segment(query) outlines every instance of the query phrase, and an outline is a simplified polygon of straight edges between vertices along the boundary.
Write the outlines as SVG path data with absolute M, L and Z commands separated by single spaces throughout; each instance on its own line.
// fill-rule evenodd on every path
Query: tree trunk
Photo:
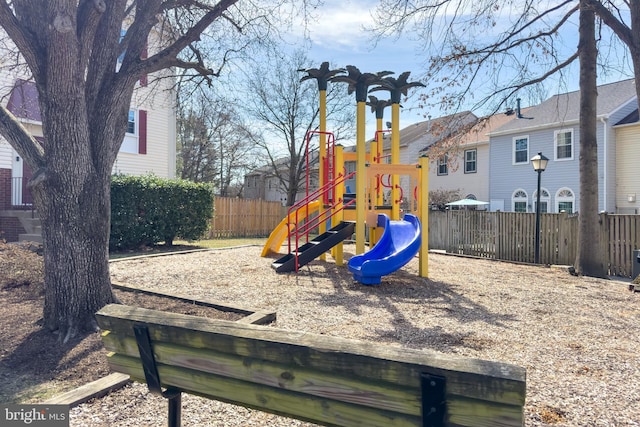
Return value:
M 83 332 L 93 331 L 97 330 L 94 314 L 105 305 L 116 301 L 112 292 L 109 272 L 108 253 L 110 183 L 93 175 L 85 183 L 77 201 L 69 200 L 66 196 L 69 192 L 62 183 L 51 183 L 47 185 L 50 198 L 42 216 L 45 268 L 45 284 L 44 327 L 59 334 L 59 340 L 65 342 Z
M 579 45 L 580 61 L 580 153 L 579 158 L 580 180 L 580 199 L 578 248 L 575 267 L 578 274 L 596 277 L 606 277 L 607 272 L 603 249 L 599 235 L 600 228 L 598 210 L 598 165 L 596 129 L 597 125 L 597 111 L 596 107 L 597 93 L 596 69 L 597 53 L 595 34 L 595 14 L 585 0 L 581 0 L 580 5 Z
M 44 328 L 57 333 L 60 342 L 66 342 L 84 332 L 97 330 L 94 313 L 107 304 L 116 301 L 111 288 L 108 259 L 108 243 L 110 232 L 110 175 L 117 151 L 123 138 L 128 108 L 135 79 L 113 91 L 121 96 L 110 94 L 100 96 L 100 102 L 94 103 L 86 98 L 86 89 L 82 68 L 74 63 L 78 55 L 71 52 L 60 55 L 52 47 L 48 60 L 50 67 L 58 72 L 49 74 L 46 82 L 37 81 L 45 142 L 45 164 L 34 175 L 30 183 L 35 204 L 42 222 L 42 234 L 44 247 L 45 297 L 43 316 Z M 52 37 L 51 45 L 70 35 L 55 33 Z

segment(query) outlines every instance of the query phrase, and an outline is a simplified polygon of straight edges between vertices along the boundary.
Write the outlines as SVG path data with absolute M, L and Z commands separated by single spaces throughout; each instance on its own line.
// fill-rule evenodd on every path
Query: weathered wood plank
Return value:
M 176 387 L 189 393 L 230 403 L 237 404 L 272 413 L 330 426 L 357 427 L 414 427 L 422 424 L 419 418 L 369 407 L 348 404 L 335 399 L 322 398 L 295 392 L 281 388 L 276 388 L 209 374 L 198 371 L 183 369 L 159 364 L 158 370 L 163 385 Z M 118 355 L 114 355 L 109 358 L 110 366 L 117 371 L 129 373 L 132 378 L 139 378 L 144 376 L 139 360 Z M 338 399 L 342 396 L 336 395 Z
M 55 404 L 68 405 L 74 407 L 91 399 L 101 397 L 107 394 L 112 390 L 119 388 L 130 381 L 129 375 L 118 373 L 113 373 L 109 375 L 65 393 L 61 394 L 45 401 L 44 404 Z
M 525 393 L 525 369 L 516 366 L 500 363 L 452 356 L 434 352 L 378 345 L 379 343 L 364 342 L 292 331 L 279 330 L 274 328 L 208 319 L 111 304 L 98 313 L 98 319 L 102 329 L 110 330 L 117 334 L 133 336 L 131 324 L 127 320 L 151 324 L 149 332 L 152 340 L 168 342 L 189 347 L 216 350 L 236 355 L 294 366 L 368 378 L 378 378 L 382 381 L 399 384 L 409 387 L 418 387 L 420 372 L 447 376 L 447 392 L 471 398 L 510 404 L 523 405 Z
M 385 383 L 368 378 L 361 378 L 335 374 L 331 372 L 307 369 L 248 358 L 243 358 L 210 350 L 193 349 L 157 342 L 154 346 L 154 358 L 160 364 L 190 369 L 250 382 L 326 398 L 338 395 L 345 402 L 418 416 L 421 410 L 420 387 L 408 387 Z M 105 348 L 118 354 L 138 358 L 137 344 L 133 338 L 119 339 L 110 334 L 104 337 Z
M 117 289 L 140 292 L 149 295 L 164 297 L 196 305 L 204 306 L 225 312 L 231 312 L 247 316 L 250 316 L 256 313 L 256 311 L 245 307 L 241 307 L 234 305 L 226 304 L 222 304 L 215 302 L 202 299 L 195 299 L 188 295 L 182 295 L 178 293 L 172 293 L 166 292 L 162 293 L 156 292 L 134 284 L 130 284 L 117 281 L 112 281 L 112 286 Z M 275 313 L 273 313 L 273 320 L 275 320 Z
M 260 385 L 186 369 L 160 365 L 159 372 L 164 386 L 178 387 L 190 393 L 227 402 L 325 425 L 349 427 L 367 427 L 422 426 L 421 418 L 376 408 L 344 403 L 344 394 L 338 392 L 332 396 L 320 397 L 291 391 L 287 389 Z M 499 427 L 504 426 L 522 426 L 522 406 L 506 405 L 462 398 L 458 396 L 447 396 L 447 426 Z M 144 376 L 140 360 L 119 355 L 111 355 L 109 362 L 113 369 L 130 374 L 132 378 L 140 378 Z

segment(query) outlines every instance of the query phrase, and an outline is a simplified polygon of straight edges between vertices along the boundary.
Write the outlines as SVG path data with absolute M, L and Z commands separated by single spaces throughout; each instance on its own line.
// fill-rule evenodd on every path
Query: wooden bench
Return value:
M 522 426 L 525 395 L 525 369 L 514 365 L 452 356 L 438 353 L 274 328 L 163 312 L 121 305 L 108 305 L 97 313 L 111 369 L 130 375 L 133 380 L 147 383 L 150 390 L 169 398 L 169 426 L 180 426 L 180 393 L 183 392 L 328 426 L 394 427 L 401 426 Z

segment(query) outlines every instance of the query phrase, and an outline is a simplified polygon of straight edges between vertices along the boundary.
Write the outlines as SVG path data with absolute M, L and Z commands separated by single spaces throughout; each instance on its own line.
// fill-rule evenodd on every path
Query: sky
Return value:
M 427 55 L 421 50 L 421 46 L 408 35 L 384 39 L 375 44 L 370 33 L 363 28 L 373 25 L 372 11 L 377 4 L 378 0 L 325 0 L 318 19 L 309 25 L 310 49 L 308 55 L 318 67 L 326 60 L 336 67 L 343 67 L 347 65 L 354 65 L 364 72 L 393 71 L 396 77 L 403 72 L 411 71 L 410 81 L 420 80 L 425 74 Z M 408 101 L 403 99 L 400 122 L 400 128 L 425 120 L 427 116 L 438 117 L 446 113 L 434 107 L 429 110 L 419 107 L 419 93 L 428 89 L 410 89 Z M 577 77 L 558 81 L 550 81 L 545 85 L 547 89 L 544 99 L 555 94 L 578 89 L 577 65 L 570 70 L 569 74 Z M 623 79 L 631 77 L 630 70 L 623 67 L 622 71 L 599 77 L 599 84 Z M 367 139 L 375 135 L 375 116 L 367 110 Z M 577 25 L 576 31 L 564 36 L 564 42 L 568 45 L 567 49 L 573 50 L 577 44 Z M 499 19 L 495 27 L 487 29 L 487 35 L 495 35 L 503 28 Z M 391 116 L 388 108 L 385 112 L 385 121 Z M 481 111 L 473 111 L 478 115 L 485 114 Z M 385 92 L 380 92 L 380 98 Z
M 362 72 L 393 71 L 395 77 L 404 72 L 411 71 L 410 82 L 419 80 L 424 70 L 424 59 L 419 53 L 418 45 L 407 37 L 387 39 L 374 43 L 370 34 L 363 29 L 374 24 L 370 12 L 377 5 L 377 0 L 326 0 L 318 20 L 309 27 L 311 46 L 308 56 L 318 65 L 327 60 L 335 67 L 355 66 Z M 399 126 L 402 128 L 414 123 L 426 120 L 427 111 L 418 108 L 418 92 L 411 89 L 409 101 L 403 100 Z M 366 139 L 374 138 L 376 126 L 374 114 L 367 107 L 366 128 Z M 384 122 L 390 120 L 390 109 L 386 108 Z M 376 96 L 382 99 L 386 97 L 386 92 L 379 92 Z

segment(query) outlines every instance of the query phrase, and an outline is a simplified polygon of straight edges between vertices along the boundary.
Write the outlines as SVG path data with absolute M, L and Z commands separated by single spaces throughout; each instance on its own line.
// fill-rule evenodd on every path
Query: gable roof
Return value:
M 8 103 L 6 108 L 15 116 L 19 118 L 36 121 L 42 121 L 38 100 L 38 94 L 36 86 L 34 82 L 21 79 L 17 79 L 11 91 Z
M 561 126 L 565 124 L 579 122 L 580 90 L 553 96 L 537 106 L 530 107 L 524 117 L 507 123 L 490 134 L 492 135 L 505 134 L 517 131 L 522 131 L 533 128 Z M 597 117 L 607 117 L 623 105 L 631 101 L 636 97 L 635 80 L 630 79 L 598 86 Z
M 632 124 L 637 123 L 640 119 L 639 115 L 639 111 L 640 110 L 636 109 L 633 111 L 628 115 L 616 123 L 615 122 L 614 126 Z
M 400 130 L 400 147 L 407 147 L 412 144 L 418 142 L 422 144 L 420 151 L 424 150 L 438 141 L 447 137 L 469 123 L 477 121 L 477 117 L 471 111 L 466 111 L 457 113 L 412 124 Z M 383 150 L 388 152 L 391 148 L 391 138 L 389 134 L 383 134 Z M 356 146 L 345 147 L 345 151 L 356 152 Z M 372 140 L 366 142 L 367 151 Z
M 516 119 L 516 115 L 512 114 L 511 115 L 503 114 L 494 114 L 492 115 L 478 119 L 467 132 L 457 137 L 456 142 L 460 145 L 467 145 L 485 143 L 489 143 L 489 133 L 499 128 L 510 121 Z M 525 115 L 529 109 L 522 109 L 521 112 Z

